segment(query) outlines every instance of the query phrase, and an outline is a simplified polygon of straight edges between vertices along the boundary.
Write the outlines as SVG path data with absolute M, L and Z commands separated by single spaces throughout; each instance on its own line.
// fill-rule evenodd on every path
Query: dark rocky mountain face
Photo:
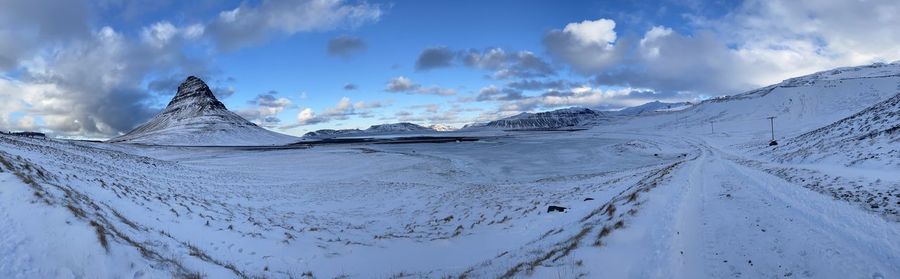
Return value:
M 606 116 L 601 112 L 585 108 L 569 108 L 567 109 L 561 109 L 553 111 L 536 113 L 523 113 L 518 115 L 503 119 L 492 121 L 483 126 L 490 127 L 508 129 L 526 129 L 571 127 L 585 125 L 606 118 Z
M 227 110 L 224 104 L 219 101 L 207 85 L 200 79 L 194 76 L 189 76 L 183 83 L 179 85 L 176 96 L 170 101 L 167 107 L 179 108 L 182 104 L 187 103 L 195 105 L 201 110 Z
M 415 124 L 407 122 L 399 122 L 401 123 L 382 124 L 369 126 L 371 127 L 366 130 L 371 132 L 386 131 L 410 131 L 427 130 L 431 130 L 430 128 Z

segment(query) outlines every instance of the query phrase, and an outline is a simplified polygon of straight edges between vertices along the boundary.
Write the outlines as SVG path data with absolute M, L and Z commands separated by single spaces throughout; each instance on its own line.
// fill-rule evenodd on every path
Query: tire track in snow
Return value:
M 706 146 L 701 159 L 693 162 L 679 209 L 675 214 L 674 228 L 676 235 L 672 237 L 670 271 L 679 278 L 800 277 L 820 278 L 839 277 L 880 278 L 897 278 L 900 274 L 897 241 L 892 241 L 900 232 L 895 225 L 842 202 L 833 200 L 767 174 L 744 167 L 723 158 L 721 152 Z

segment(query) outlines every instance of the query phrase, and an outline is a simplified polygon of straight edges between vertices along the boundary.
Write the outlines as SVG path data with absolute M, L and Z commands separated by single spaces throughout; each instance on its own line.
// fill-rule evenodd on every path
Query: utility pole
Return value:
M 778 145 L 777 141 L 775 140 L 774 133 L 774 119 L 777 117 L 771 116 L 770 117 L 766 117 L 770 120 L 771 130 L 771 140 L 769 145 L 771 146 Z
M 714 129 L 714 123 L 712 120 L 710 123 L 711 129 L 711 133 L 714 134 L 715 134 Z

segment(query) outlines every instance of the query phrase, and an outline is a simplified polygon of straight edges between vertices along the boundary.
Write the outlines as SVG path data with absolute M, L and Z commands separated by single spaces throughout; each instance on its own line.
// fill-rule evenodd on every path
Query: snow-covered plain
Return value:
M 480 141 L 443 143 L 298 145 L 288 148 L 154 146 L 66 141 L 0 135 L 0 217 L 4 225 L 0 230 L 0 276 L 4 278 L 65 277 L 145 277 L 398 278 L 900 278 L 900 174 L 896 168 L 897 150 L 897 120 L 881 121 L 873 129 L 860 129 L 860 113 L 894 98 L 900 91 L 900 64 L 886 64 L 829 71 L 795 79 L 741 95 L 703 102 L 682 110 L 632 117 L 614 118 L 582 131 L 463 131 L 442 133 L 480 137 Z M 846 146 L 856 152 L 870 151 L 880 157 L 857 163 L 840 163 L 844 148 L 821 149 L 816 156 L 792 157 L 804 137 L 829 138 L 821 127 L 843 127 L 852 122 L 854 130 L 885 131 L 867 142 Z M 775 135 L 782 145 L 769 147 L 769 116 L 775 116 Z M 550 205 L 566 207 L 566 212 L 547 212 Z

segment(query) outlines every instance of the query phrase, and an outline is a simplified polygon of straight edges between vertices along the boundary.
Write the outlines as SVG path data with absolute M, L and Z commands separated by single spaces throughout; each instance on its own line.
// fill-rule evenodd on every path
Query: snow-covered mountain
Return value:
M 442 124 L 434 124 L 427 127 L 431 129 L 439 132 L 445 132 L 458 130 L 458 128 Z
M 150 145 L 209 146 L 273 145 L 290 143 L 299 140 L 294 137 L 266 130 L 230 111 L 215 97 L 209 87 L 199 78 L 190 75 L 178 88 L 177 93 L 164 110 L 148 122 L 121 136 L 108 140 L 112 142 L 146 144 Z
M 419 125 L 407 122 L 401 122 L 399 123 L 381 124 L 369 126 L 371 127 L 365 130 L 368 132 L 396 132 L 419 131 L 433 131 L 432 129 Z
M 315 131 L 307 132 L 303 137 L 329 137 L 342 135 L 360 133 L 364 130 L 356 129 L 321 129 Z
M 549 129 L 571 127 L 578 127 L 594 123 L 599 120 L 608 118 L 604 113 L 586 108 L 568 108 L 551 111 L 535 113 L 523 113 L 510 117 L 481 124 L 468 125 L 464 128 L 475 128 L 479 127 L 508 129 Z
M 654 101 L 637 106 L 624 108 L 618 111 L 612 111 L 607 113 L 618 116 L 634 116 L 663 111 L 673 111 L 685 109 L 691 106 L 693 104 L 689 102 L 666 103 L 658 101 Z
M 837 122 L 792 138 L 771 150 L 764 153 L 772 153 L 777 158 L 783 161 L 812 163 L 822 161 L 850 166 L 860 165 L 900 167 L 900 121 L 900 93 L 893 97 Z
M 417 124 L 406 122 L 401 122 L 399 123 L 394 123 L 373 125 L 364 130 L 356 129 L 341 129 L 337 130 L 331 129 L 323 129 L 306 133 L 303 137 L 308 138 L 329 138 L 341 136 L 359 136 L 376 135 L 397 134 L 401 134 L 419 132 L 436 132 L 437 130 L 430 127 L 425 127 Z

